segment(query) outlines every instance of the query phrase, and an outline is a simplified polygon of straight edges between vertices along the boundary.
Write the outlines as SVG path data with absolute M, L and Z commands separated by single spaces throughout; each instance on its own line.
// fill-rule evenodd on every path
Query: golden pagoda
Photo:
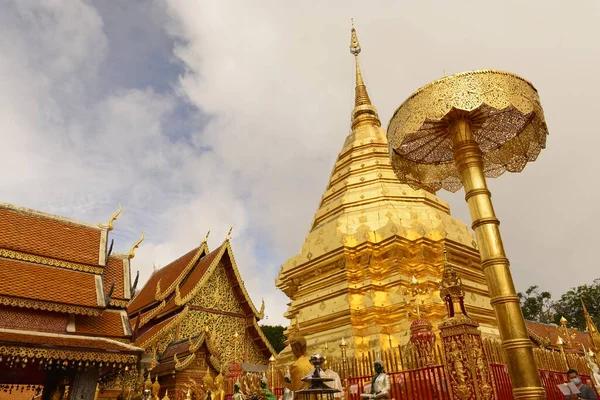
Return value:
M 479 323 L 484 336 L 497 336 L 497 326 L 473 233 L 464 223 L 452 217 L 447 203 L 426 190 L 416 190 L 399 182 L 391 167 L 387 140 L 376 109 L 370 99 L 360 66 L 358 56 L 361 50 L 356 32 L 352 26 L 350 51 L 354 56 L 356 69 L 355 104 L 351 116 L 351 130 L 336 161 L 328 184 L 300 253 L 286 261 L 281 267 L 276 284 L 291 300 L 285 316 L 291 321 L 290 325 L 299 328 L 307 340 L 309 349 L 321 350 L 329 342 L 339 342 L 343 337 L 351 350 L 356 353 L 387 348 L 408 342 L 410 323 L 422 314 L 436 327 L 445 314 L 438 287 L 444 265 L 443 246 L 447 249 L 453 265 L 463 279 L 467 312 Z M 288 362 L 290 351 L 287 347 L 278 358 L 280 362 Z M 330 356 L 340 358 L 338 346 L 329 345 Z

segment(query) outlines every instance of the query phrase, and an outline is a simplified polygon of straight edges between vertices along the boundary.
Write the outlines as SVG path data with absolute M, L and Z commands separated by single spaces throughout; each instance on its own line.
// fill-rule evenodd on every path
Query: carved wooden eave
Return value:
M 188 366 L 192 364 L 196 357 L 196 353 L 194 352 L 189 355 L 182 361 L 181 361 L 177 358 L 177 354 L 174 355 L 174 370 L 177 371 L 181 371 L 188 367 Z
M 149 348 L 162 338 L 165 334 L 175 327 L 187 314 L 189 309 L 186 305 L 181 312 L 174 317 L 164 326 L 155 333 L 153 335 L 137 345 L 145 350 Z
M 158 315 L 160 311 L 164 308 L 166 304 L 165 300 L 163 300 L 159 305 L 154 308 L 141 318 L 138 328 L 143 326 L 147 323 L 153 318 L 157 315 Z
M 194 267 L 197 263 L 200 258 L 207 255 L 209 253 L 209 249 L 205 240 L 199 247 L 196 253 L 190 262 L 186 266 L 176 279 L 163 291 L 161 291 L 161 280 L 159 280 L 156 286 L 156 290 L 155 297 L 156 301 L 163 301 L 171 294 L 176 290 L 181 283 Z

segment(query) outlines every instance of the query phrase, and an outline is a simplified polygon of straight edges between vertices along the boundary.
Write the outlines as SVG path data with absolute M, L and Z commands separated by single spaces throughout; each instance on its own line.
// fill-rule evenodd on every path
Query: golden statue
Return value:
M 212 400 L 225 400 L 224 379 L 224 378 L 221 371 L 215 379 L 214 390 L 213 397 L 212 395 Z
M 313 370 L 313 367 L 306 355 L 307 344 L 305 339 L 301 334 L 298 328 L 298 324 L 296 324 L 296 328 L 290 337 L 290 346 L 296 359 L 289 368 L 289 372 L 284 379 L 284 387 L 293 392 L 300 390 L 308 386 L 310 384 L 301 380 L 305 377 Z
M 202 400 L 212 400 L 213 393 L 214 389 L 214 381 L 210 373 L 210 370 L 207 366 L 207 369 L 206 373 L 203 378 L 203 386 L 205 391 L 205 395 Z
M 156 376 L 153 384 L 152 385 L 152 390 L 151 388 L 152 394 L 152 398 L 156 400 L 160 400 L 159 395 L 160 389 L 160 385 L 158 381 L 158 376 Z

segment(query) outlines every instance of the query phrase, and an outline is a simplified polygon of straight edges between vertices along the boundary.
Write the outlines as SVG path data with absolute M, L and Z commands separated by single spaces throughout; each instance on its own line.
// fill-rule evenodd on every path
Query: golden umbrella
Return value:
M 545 396 L 534 360 L 533 351 L 527 332 L 499 230 L 499 222 L 495 215 L 485 177 L 497 177 L 506 171 L 519 173 L 529 161 L 534 161 L 544 147 L 548 133 L 537 91 L 531 83 L 512 73 L 490 70 L 482 70 L 457 74 L 433 82 L 416 91 L 394 113 L 387 131 L 392 165 L 398 178 L 409 185 L 435 191 L 442 188 L 454 192 L 463 187 L 480 249 L 483 270 L 489 287 L 491 299 L 497 318 L 516 399 L 544 399 Z

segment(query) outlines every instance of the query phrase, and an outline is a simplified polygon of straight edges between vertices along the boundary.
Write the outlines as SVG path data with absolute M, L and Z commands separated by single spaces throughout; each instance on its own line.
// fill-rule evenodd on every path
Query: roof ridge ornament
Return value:
M 129 252 L 129 259 L 133 259 L 135 256 L 135 249 L 138 248 L 145 238 L 145 236 L 143 232 L 142 231 L 141 237 L 132 247 Z
M 202 244 L 206 244 L 211 231 L 209 230 L 211 229 L 209 229 L 206 234 L 202 242 Z
M 226 241 L 230 241 L 233 228 L 233 226 L 231 226 L 226 236 L 225 242 Z
M 108 223 L 107 231 L 112 231 L 114 227 L 114 220 L 115 222 L 122 211 L 122 206 L 120 203 L 117 211 L 113 214 Z

